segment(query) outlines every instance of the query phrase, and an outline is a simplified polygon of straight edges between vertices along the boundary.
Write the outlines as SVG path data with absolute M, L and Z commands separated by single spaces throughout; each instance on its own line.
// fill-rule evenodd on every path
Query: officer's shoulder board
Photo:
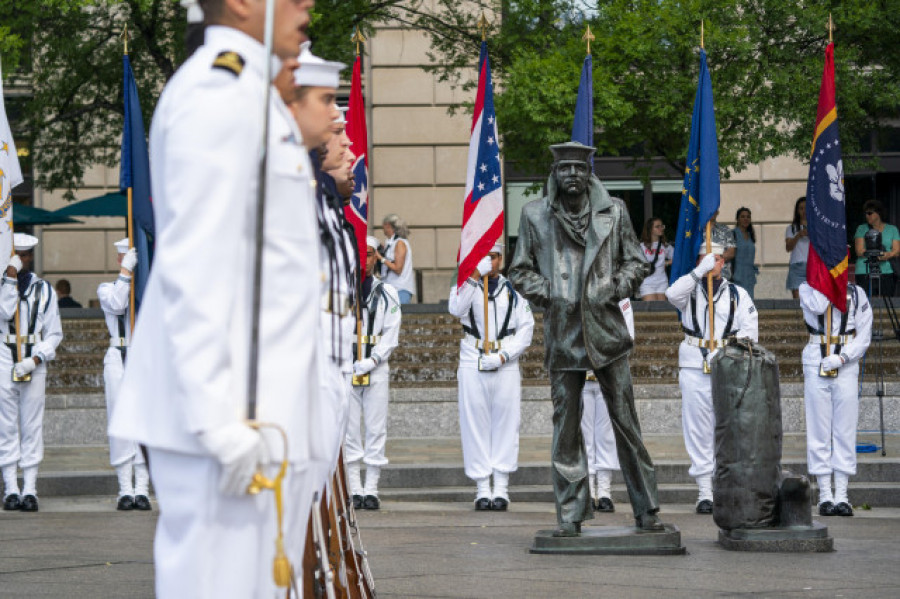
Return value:
M 229 72 L 236 76 L 240 76 L 245 64 L 245 60 L 238 53 L 231 51 L 224 51 L 218 54 L 212 65 L 212 69 L 221 69 Z

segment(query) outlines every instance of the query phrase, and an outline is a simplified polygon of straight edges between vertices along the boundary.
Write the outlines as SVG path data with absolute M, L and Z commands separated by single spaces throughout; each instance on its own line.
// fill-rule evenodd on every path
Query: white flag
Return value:
M 5 109 L 3 98 L 2 71 L 0 69 L 0 260 L 12 254 L 13 240 L 12 222 L 13 212 L 12 189 L 23 182 L 23 178 L 14 141 L 11 132 Z

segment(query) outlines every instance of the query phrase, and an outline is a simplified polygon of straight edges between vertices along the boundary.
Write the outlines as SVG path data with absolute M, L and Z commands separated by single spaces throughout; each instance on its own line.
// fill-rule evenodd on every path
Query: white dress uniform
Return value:
M 130 300 L 131 278 L 120 275 L 115 282 L 105 282 L 100 284 L 97 291 L 99 301 L 104 314 L 110 337 L 110 345 L 104 357 L 104 384 L 108 418 L 112 417 L 124 371 L 124 365 L 131 339 L 130 314 Z M 109 440 L 110 463 L 116 469 L 119 485 L 118 498 L 149 495 L 149 478 L 143 455 L 137 443 L 129 439 L 120 439 L 110 435 Z
M 349 418 L 345 444 L 345 456 L 352 495 L 378 496 L 378 484 L 381 467 L 388 463 L 385 452 L 389 395 L 389 357 L 397 346 L 402 315 L 399 297 L 396 290 L 389 284 L 374 280 L 369 294 L 361 308 L 362 332 L 364 336 L 363 355 L 358 359 L 371 358 L 378 363 L 369 374 L 370 381 L 368 386 L 352 386 L 350 375 L 345 380 L 350 393 Z M 361 484 L 359 470 L 361 460 L 367 465 L 365 488 Z M 365 445 L 363 445 L 361 434 L 361 416 L 365 424 Z M 351 340 L 354 351 L 357 347 L 355 335 Z
M 20 299 L 17 287 L 17 279 L 4 276 L 0 285 L 0 330 L 4 343 L 0 349 L 0 458 L 5 488 L 4 499 L 19 492 L 16 471 L 17 464 L 23 471 L 24 486 L 21 495 L 37 497 L 36 486 L 38 467 L 44 456 L 43 424 L 47 362 L 55 358 L 57 348 L 63 337 L 56 294 L 49 283 L 31 273 L 24 297 Z M 30 356 L 39 356 L 41 362 L 31 373 L 31 382 L 12 382 L 12 371 L 15 363 Z M 13 353 L 16 342 L 16 331 L 25 338 L 21 356 L 16 360 Z M 18 327 L 14 322 L 17 304 L 19 311 Z
M 521 381 L 518 360 L 531 344 L 534 326 L 534 319 L 529 303 L 514 289 L 509 281 L 501 275 L 493 292 L 489 296 L 489 320 L 486 334 L 484 319 L 484 290 L 481 282 L 469 278 L 460 288 L 452 287 L 449 297 L 449 313 L 461 320 L 466 334 L 460 343 L 460 361 L 458 371 L 459 413 L 465 473 L 478 484 L 476 500 L 502 498 L 508 502 L 508 474 L 517 470 L 518 463 Z M 495 371 L 479 371 L 478 364 L 485 338 L 492 342 L 499 342 L 499 351 L 506 361 Z M 490 478 L 493 473 L 494 489 L 490 488 Z
M 715 462 L 715 417 L 712 401 L 710 376 L 703 371 L 704 358 L 709 361 L 721 345 L 721 340 L 726 337 L 749 338 L 758 342 L 758 314 L 752 300 L 744 289 L 722 278 L 718 288 L 714 293 L 715 346 L 709 350 L 709 317 L 706 276 L 698 277 L 693 271 L 677 279 L 666 291 L 667 300 L 681 312 L 681 321 L 685 336 L 679 347 L 679 381 L 682 397 L 682 420 L 685 445 L 691 460 L 689 475 L 695 478 L 699 487 L 699 502 L 712 500 L 712 478 Z
M 161 511 L 154 545 L 157 597 L 272 597 L 275 589 L 272 573 L 276 517 L 272 494 L 230 496 L 221 492 L 223 466 L 198 435 L 240 426 L 246 420 L 256 198 L 265 91 L 264 70 L 268 57 L 262 44 L 235 29 L 213 25 L 206 30 L 204 44 L 182 65 L 163 91 L 151 126 L 150 147 L 157 237 L 153 268 L 144 296 L 109 434 L 148 445 L 150 468 Z M 322 445 L 318 432 L 322 416 L 317 371 L 318 345 L 311 336 L 319 321 L 319 247 L 311 164 L 292 116 L 273 87 L 271 94 L 266 218 L 264 228 L 257 420 L 279 425 L 287 433 L 289 466 L 285 484 L 285 548 L 296 573 L 300 577 L 307 521 L 313 490 L 309 464 L 327 459 L 331 449 Z M 264 444 L 273 463 L 284 455 L 280 434 L 263 428 Z
M 821 344 L 825 339 L 825 314 L 830 301 L 822 294 L 803 281 L 798 289 L 805 323 L 810 331 L 810 340 L 802 353 L 807 439 L 807 461 L 809 474 L 817 477 L 819 489 L 819 504 L 827 502 L 848 503 L 847 488 L 849 476 L 856 474 L 857 463 L 856 448 L 859 396 L 858 381 L 859 363 L 869 347 L 873 320 L 873 311 L 864 290 L 855 284 L 848 285 L 847 312 L 843 313 L 836 308 L 832 310 L 832 342 L 837 338 L 838 343 L 831 345 L 829 354 L 839 356 L 844 363 L 838 368 L 836 377 L 821 377 L 818 372 L 827 346 Z M 835 492 L 830 487 L 833 472 Z
M 612 471 L 620 469 L 615 440 L 615 436 L 605 399 L 596 377 L 592 371 L 588 371 L 582 395 L 583 411 L 581 427 L 585 442 L 592 498 L 596 501 L 602 498 L 611 499 L 611 487 Z M 619 305 L 624 317 L 630 335 L 634 340 L 634 316 L 630 297 L 620 301 Z

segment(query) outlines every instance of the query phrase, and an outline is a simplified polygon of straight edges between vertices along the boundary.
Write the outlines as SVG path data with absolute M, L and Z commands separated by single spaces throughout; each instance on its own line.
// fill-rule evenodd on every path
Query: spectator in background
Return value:
M 397 290 L 401 304 L 410 303 L 415 291 L 415 284 L 413 272 L 412 252 L 408 240 L 409 231 L 403 220 L 397 214 L 388 214 L 383 221 L 383 231 L 386 237 L 383 254 L 376 251 L 376 255 L 382 264 L 382 280 L 391 285 Z
M 790 253 L 789 268 L 785 287 L 790 290 L 794 299 L 799 298 L 799 286 L 806 281 L 806 271 L 809 246 L 806 212 L 806 199 L 804 195 L 796 200 L 792 222 L 786 229 L 785 238 L 786 251 Z
M 58 308 L 83 308 L 82 304 L 71 298 L 71 287 L 69 281 L 65 279 L 61 279 L 56 283 L 56 288 L 58 299 Z
M 864 207 L 866 223 L 860 224 L 855 233 L 855 251 L 857 256 L 856 269 L 856 283 L 861 287 L 871 296 L 893 296 L 895 288 L 895 276 L 890 260 L 895 257 L 900 256 L 900 232 L 896 226 L 886 223 L 886 215 L 884 207 L 880 201 L 872 199 L 865 202 Z M 881 267 L 880 288 L 878 282 L 874 282 L 870 293 L 870 282 L 868 274 L 868 266 L 864 257 L 865 247 L 865 235 L 871 229 L 875 229 L 881 233 L 883 253 L 878 258 Z
M 661 219 L 653 217 L 645 222 L 641 237 L 641 248 L 644 259 L 651 265 L 651 274 L 642 283 L 639 289 L 639 295 L 643 301 L 665 301 L 665 291 L 668 286 L 668 279 L 665 268 L 671 264 L 674 248 L 666 242 L 664 233 L 665 226 Z
M 736 243 L 736 250 L 733 265 L 732 281 L 746 290 L 752 300 L 754 297 L 754 290 L 757 280 L 758 269 L 755 265 L 755 234 L 751 220 L 751 211 L 745 207 L 741 207 L 736 214 L 737 225 L 733 230 Z

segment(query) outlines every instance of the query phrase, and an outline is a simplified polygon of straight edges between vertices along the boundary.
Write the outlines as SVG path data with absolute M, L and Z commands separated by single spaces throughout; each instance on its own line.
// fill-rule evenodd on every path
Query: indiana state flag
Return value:
M 820 92 L 808 179 L 806 209 L 810 246 L 807 264 L 807 282 L 823 294 L 841 311 L 846 311 L 846 292 L 848 280 L 848 258 L 845 195 L 836 106 L 833 43 L 829 43 L 826 49 L 825 64 Z
M 670 281 L 673 282 L 694 268 L 697 254 L 704 239 L 704 230 L 707 223 L 720 207 L 720 181 L 716 129 L 711 80 L 705 51 L 700 49 L 700 71 L 692 118 L 690 139 L 686 165 Z

